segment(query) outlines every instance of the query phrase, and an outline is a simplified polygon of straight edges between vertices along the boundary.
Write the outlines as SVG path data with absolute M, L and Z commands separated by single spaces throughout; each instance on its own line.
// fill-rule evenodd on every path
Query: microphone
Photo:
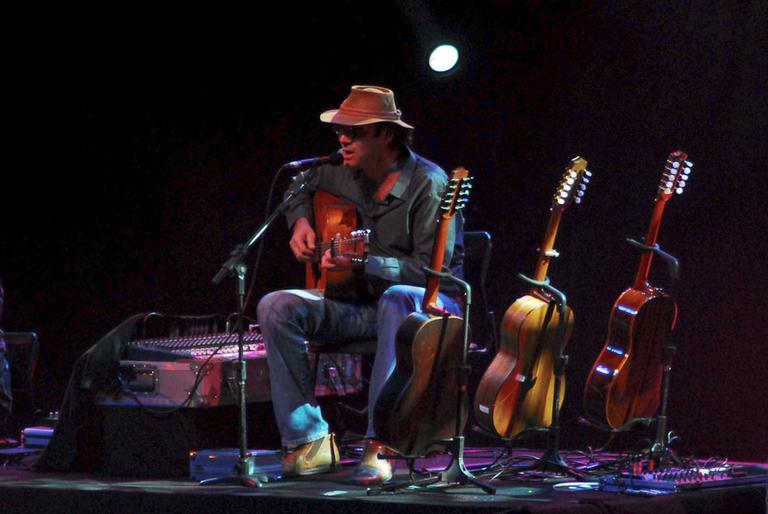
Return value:
M 289 162 L 283 165 L 283 169 L 298 170 L 313 168 L 324 164 L 339 165 L 344 161 L 340 151 L 337 151 L 326 156 L 303 159 Z

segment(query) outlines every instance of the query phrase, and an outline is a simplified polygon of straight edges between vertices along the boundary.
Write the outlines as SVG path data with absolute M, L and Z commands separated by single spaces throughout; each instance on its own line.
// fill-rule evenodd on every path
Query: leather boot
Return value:
M 315 440 L 300 446 L 287 454 L 282 459 L 281 464 L 283 477 L 310 475 L 332 471 L 339 464 L 339 450 L 336 441 L 335 434 L 331 433 L 323 438 Z

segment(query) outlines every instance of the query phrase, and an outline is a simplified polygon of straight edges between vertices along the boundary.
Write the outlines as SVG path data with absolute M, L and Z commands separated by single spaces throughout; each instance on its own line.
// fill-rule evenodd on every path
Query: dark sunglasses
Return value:
M 358 139 L 363 135 L 364 131 L 364 126 L 354 126 L 338 125 L 334 125 L 333 128 L 334 133 L 339 137 L 343 135 L 347 137 L 352 140 Z

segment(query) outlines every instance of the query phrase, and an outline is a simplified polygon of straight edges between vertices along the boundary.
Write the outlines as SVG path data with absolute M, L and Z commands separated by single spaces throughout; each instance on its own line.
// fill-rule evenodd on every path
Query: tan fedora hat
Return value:
M 401 111 L 396 108 L 393 91 L 384 87 L 367 85 L 353 85 L 349 95 L 342 103 L 339 109 L 325 111 L 320 116 L 320 121 L 342 125 L 364 125 L 382 122 L 391 122 L 407 128 L 413 129 L 413 127 L 401 120 Z

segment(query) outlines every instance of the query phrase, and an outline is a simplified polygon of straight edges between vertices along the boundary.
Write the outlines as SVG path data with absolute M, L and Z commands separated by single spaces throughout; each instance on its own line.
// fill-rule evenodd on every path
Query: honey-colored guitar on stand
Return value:
M 549 426 L 552 420 L 551 406 L 554 393 L 554 361 L 557 353 L 558 333 L 561 324 L 565 324 L 564 346 L 570 337 L 574 323 L 572 311 L 567 306 L 561 319 L 555 304 L 545 291 L 535 286 L 528 294 L 516 300 L 507 310 L 502 321 L 499 351 L 479 382 L 475 396 L 474 408 L 475 420 L 483 430 L 505 439 L 516 437 L 527 429 Z M 551 213 L 536 265 L 534 280 L 541 282 L 545 280 L 551 259 L 557 256 L 554 246 L 562 214 L 571 204 L 580 202 L 591 174 L 586 168 L 588 161 L 576 156 L 567 168 L 555 193 L 551 207 Z M 559 398 L 564 398 L 565 380 L 560 382 Z
M 658 250 L 657 241 L 662 217 L 666 203 L 675 192 L 682 193 L 692 167 L 686 154 L 677 150 L 668 156 L 659 186 L 651 219 L 645 240 L 644 249 L 633 285 L 622 293 L 615 302 L 610 318 L 607 340 L 588 377 L 584 393 L 584 410 L 586 419 L 603 428 L 618 429 L 635 419 L 653 416 L 659 407 L 663 366 L 663 346 L 676 321 L 677 305 L 671 296 L 661 289 L 648 284 L 654 250 Z
M 396 367 L 382 389 L 374 411 L 374 425 L 378 438 L 403 455 L 424 455 L 442 448 L 436 441 L 449 439 L 455 435 L 460 376 L 462 363 L 464 339 L 464 319 L 448 313 L 438 306 L 439 278 L 429 274 L 422 304 L 422 313 L 411 313 L 400 326 L 396 335 Z M 442 272 L 450 222 L 458 210 L 465 206 L 471 186 L 471 179 L 466 169 L 458 168 L 452 172 L 450 181 L 442 203 L 431 259 L 430 270 Z M 459 425 L 463 428 L 467 413 L 462 411 Z

